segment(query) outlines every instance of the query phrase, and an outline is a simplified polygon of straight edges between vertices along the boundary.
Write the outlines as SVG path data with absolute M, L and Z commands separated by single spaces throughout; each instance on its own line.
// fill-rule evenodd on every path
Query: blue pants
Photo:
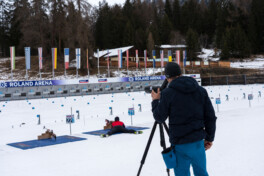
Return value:
M 194 174 L 196 176 L 208 176 L 208 174 L 206 168 L 206 157 L 204 145 L 204 140 L 202 140 L 197 142 L 185 144 L 175 145 L 175 148 L 177 165 L 174 169 L 175 176 L 190 176 L 190 165 L 192 165 Z

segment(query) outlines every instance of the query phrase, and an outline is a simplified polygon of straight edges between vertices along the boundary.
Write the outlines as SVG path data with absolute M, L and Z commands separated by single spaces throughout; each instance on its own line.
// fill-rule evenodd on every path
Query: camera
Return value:
M 161 86 L 149 86 L 145 87 L 145 92 L 147 93 L 151 93 L 153 89 L 157 94 L 159 88 L 160 90 L 161 91 L 167 87 L 168 83 L 167 79 L 166 78 Z
M 158 88 L 160 88 L 160 86 L 149 86 L 145 87 L 145 92 L 147 93 L 151 93 L 153 89 L 156 93 L 158 92 Z

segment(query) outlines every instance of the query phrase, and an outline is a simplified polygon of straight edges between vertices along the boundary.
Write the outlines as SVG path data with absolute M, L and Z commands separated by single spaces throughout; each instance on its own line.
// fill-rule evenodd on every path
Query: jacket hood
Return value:
M 194 78 L 190 77 L 183 76 L 179 77 L 175 79 L 170 83 L 168 87 L 174 89 L 175 89 L 181 92 L 186 93 L 191 93 L 196 91 L 196 90 L 199 86 L 197 82 Z

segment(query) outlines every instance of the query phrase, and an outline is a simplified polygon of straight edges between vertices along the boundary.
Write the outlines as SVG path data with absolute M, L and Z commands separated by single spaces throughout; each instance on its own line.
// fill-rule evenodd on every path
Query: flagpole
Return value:
M 28 76 L 27 65 L 27 50 L 26 52 L 27 48 L 26 47 L 24 48 L 25 54 L 25 58 L 26 72 L 26 76 L 25 74 L 26 80 L 28 80 Z
M 78 49 L 76 47 L 75 51 L 76 49 L 76 78 L 78 78 L 78 66 L 79 62 L 78 53 Z
M 15 47 L 10 47 L 10 55 L 11 69 L 11 79 L 13 82 L 13 69 L 15 69 L 15 62 L 14 64 L 15 60 Z
M 41 71 L 40 71 L 40 58 L 39 58 L 39 78 L 41 80 Z M 39 57 L 40 57 L 40 53 L 39 53 Z M 39 48 L 38 49 L 39 50 Z M 38 52 L 39 52 L 39 51 Z
M 153 66 L 153 75 L 155 75 L 155 69 L 154 71 L 155 63 L 155 50 L 152 50 L 152 54 L 153 62 L 152 60 L 153 64 L 152 62 Z
M 28 69 L 30 69 L 30 47 L 26 47 L 24 48 L 25 52 L 25 58 L 26 72 L 26 79 L 27 81 L 29 77 L 28 74 Z
M 78 79 L 78 69 L 80 69 L 81 65 L 81 48 L 76 48 L 76 76 Z
M 78 78 L 78 67 L 76 67 L 76 78 Z
M 129 50 L 127 50 L 126 53 L 127 57 L 126 55 L 127 59 L 127 74 L 129 77 L 129 69 L 128 71 L 129 63 Z
M 54 65 L 52 63 L 52 76 L 54 80 Z
M 87 69 L 88 79 L 90 75 L 89 70 L 89 61 L 88 48 L 87 51 Z
M 39 69 L 40 81 L 42 78 L 41 73 L 40 62 L 40 58 L 39 59 Z M 42 53 L 41 51 L 41 56 L 39 52 L 39 57 L 41 57 L 42 57 Z M 41 61 L 42 63 L 42 60 Z
M 40 81 L 42 79 L 41 75 L 41 71 L 39 67 L 39 69 Z
M 138 67 L 139 61 L 138 54 L 138 50 L 136 50 L 136 71 L 138 75 Z
M 120 50 L 118 50 L 118 73 L 120 77 L 119 67 L 119 64 L 121 55 L 120 54 Z
M 39 59 L 38 57 L 39 61 L 39 69 L 40 81 L 42 79 L 41 76 L 41 64 L 40 61 L 41 63 L 40 57 L 42 57 L 42 50 L 41 52 L 39 51 L 43 49 L 38 48 L 38 55 Z
M 185 75 L 185 69 L 187 56 L 187 51 L 185 49 L 184 53 L 183 64 L 183 72 Z
M 109 50 L 107 50 L 108 57 L 107 58 L 108 72 L 108 77 L 110 77 L 110 71 L 109 68 L 110 70 L 110 65 L 109 54 Z
M 79 60 L 78 55 L 78 49 L 77 48 L 75 49 L 76 55 L 76 78 L 78 78 L 78 63 L 79 65 L 78 61 L 79 62 L 78 58 Z
M 64 72 L 65 80 L 67 76 L 66 69 L 66 48 L 64 48 Z
M 13 72 L 11 67 L 11 79 L 13 82 Z
M 147 64 L 147 52 L 148 51 L 144 50 L 144 60 L 145 64 L 144 62 L 145 68 L 145 75 L 147 76 L 146 66 Z
M 64 72 L 65 80 L 67 76 L 66 69 L 66 67 Z
M 28 80 L 28 69 L 26 69 L 26 80 Z
M 56 49 L 52 48 L 52 70 L 53 80 L 54 78 L 54 65 L 55 57 L 54 59 L 55 55 L 55 50 Z
M 161 76 L 163 73 L 163 58 L 164 60 L 163 50 L 161 50 L 160 53 L 160 57 L 161 71 Z
M 98 59 L 98 78 L 100 74 L 99 63 L 99 49 L 97 49 Z

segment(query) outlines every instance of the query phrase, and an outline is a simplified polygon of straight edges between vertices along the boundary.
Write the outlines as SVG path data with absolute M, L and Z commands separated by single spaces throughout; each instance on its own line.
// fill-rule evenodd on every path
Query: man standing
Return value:
M 200 86 L 198 84 L 196 80 L 190 77 L 181 76 L 181 71 L 180 66 L 176 63 L 169 62 L 165 68 L 165 75 L 169 84 L 167 88 L 160 92 L 160 90 L 157 92 L 152 91 L 151 95 L 152 97 L 152 110 L 155 120 L 159 123 L 163 123 L 169 116 L 169 136 L 171 145 L 174 146 L 177 160 L 174 170 L 176 176 L 190 176 L 190 165 L 192 165 L 195 176 L 208 176 L 206 165 L 206 159 L 205 150 L 210 149 L 213 144 L 216 127 L 216 118 L 214 110 L 206 90 Z

